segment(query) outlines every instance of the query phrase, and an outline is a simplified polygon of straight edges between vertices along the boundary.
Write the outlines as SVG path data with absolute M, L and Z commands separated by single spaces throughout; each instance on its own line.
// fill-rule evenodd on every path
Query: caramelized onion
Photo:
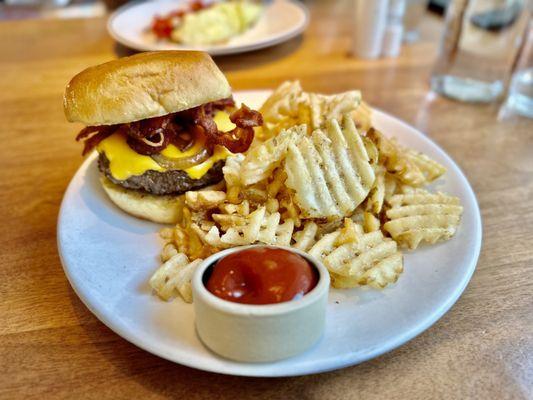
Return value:
M 173 158 L 165 156 L 161 154 L 153 154 L 151 157 L 162 167 L 168 169 L 179 170 L 183 170 L 197 165 L 203 162 L 209 158 L 211 154 L 207 148 L 204 148 L 195 154 L 187 157 Z
M 133 150 L 142 155 L 151 155 L 156 154 L 166 148 L 168 144 L 170 139 L 168 135 L 162 133 L 158 133 L 149 137 L 139 140 L 131 136 L 127 136 L 127 143 Z
M 150 141 L 146 138 L 142 138 L 141 141 L 150 146 L 154 147 L 158 147 L 162 146 L 165 141 L 165 135 L 161 132 L 159 132 L 149 137 Z M 159 139 L 156 143 L 155 141 L 157 137 L 159 137 Z

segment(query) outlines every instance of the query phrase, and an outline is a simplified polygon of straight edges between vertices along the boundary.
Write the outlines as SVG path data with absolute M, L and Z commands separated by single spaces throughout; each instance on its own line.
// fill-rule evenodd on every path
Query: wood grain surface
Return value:
M 445 149 L 462 167 L 477 194 L 483 217 L 483 248 L 477 269 L 463 296 L 449 312 L 430 329 L 397 350 L 358 366 L 318 375 L 277 379 L 243 378 L 213 374 L 182 367 L 142 351 L 113 333 L 90 313 L 73 292 L 62 270 L 56 247 L 56 221 L 63 192 L 81 162 L 81 147 L 73 138 L 80 126 L 66 123 L 62 110 L 62 92 L 69 79 L 83 68 L 129 53 L 107 37 L 104 20 L 0 22 L 0 230 L 0 399 L 76 399 L 81 398 L 112 399 L 242 399 L 255 398 L 278 399 L 520 399 L 533 398 L 533 122 L 518 118 L 499 123 L 495 106 L 464 105 L 428 94 L 428 81 L 437 50 L 442 21 L 432 16 L 424 17 L 421 41 L 403 47 L 400 58 L 363 61 L 349 57 L 351 1 L 310 2 L 312 22 L 304 36 L 274 48 L 248 54 L 216 58 L 235 89 L 272 88 L 286 79 L 299 78 L 307 90 L 331 92 L 360 87 L 367 101 L 419 128 Z

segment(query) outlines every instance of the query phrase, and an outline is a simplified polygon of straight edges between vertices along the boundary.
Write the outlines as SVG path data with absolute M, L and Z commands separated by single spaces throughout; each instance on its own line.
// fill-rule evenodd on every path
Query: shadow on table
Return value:
M 277 61 L 289 56 L 300 48 L 303 40 L 301 35 L 281 44 L 263 49 L 237 54 L 213 57 L 218 66 L 224 71 L 229 72 L 249 69 Z M 115 42 L 114 51 L 118 58 L 129 56 L 139 52 Z

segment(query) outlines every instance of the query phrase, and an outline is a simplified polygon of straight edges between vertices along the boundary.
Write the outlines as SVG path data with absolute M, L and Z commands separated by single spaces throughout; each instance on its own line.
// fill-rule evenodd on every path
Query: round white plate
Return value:
M 455 237 L 449 241 L 405 253 L 404 271 L 396 284 L 381 291 L 368 289 L 330 290 L 325 336 L 315 347 L 301 355 L 275 363 L 255 364 L 238 363 L 218 357 L 203 346 L 195 333 L 193 307 L 179 299 L 166 303 L 152 294 L 147 281 L 160 264 L 158 256 L 162 247 L 157 234 L 161 226 L 131 217 L 119 210 L 109 201 L 99 183 L 95 155 L 88 158 L 74 176 L 64 196 L 58 223 L 58 247 L 66 275 L 77 294 L 92 312 L 112 330 L 134 344 L 156 355 L 191 367 L 220 373 L 253 376 L 285 376 L 315 373 L 353 365 L 387 352 L 415 337 L 434 323 L 453 305 L 465 288 L 475 268 L 481 246 L 481 219 L 475 196 L 466 178 L 451 158 L 433 142 L 414 128 L 380 111 L 374 111 L 374 124 L 383 132 L 395 135 L 401 143 L 423 152 L 447 167 L 447 173 L 433 188 L 461 197 L 464 208 L 462 223 Z M 264 91 L 238 92 L 235 99 L 257 108 L 270 93 Z
M 214 55 L 225 55 L 246 52 L 272 46 L 286 41 L 302 33 L 305 29 L 309 20 L 309 14 L 307 8 L 301 3 L 291 0 L 274 0 L 266 6 L 265 10 L 259 20 L 253 27 L 242 34 L 231 39 L 227 43 L 209 46 L 188 46 L 166 41 L 157 40 L 156 36 L 149 31 L 154 15 L 165 15 L 179 8 L 180 4 L 188 2 L 185 0 L 154 0 L 156 1 L 136 2 L 128 4 L 118 9 L 110 16 L 107 26 L 109 34 L 118 42 L 130 48 L 141 51 L 174 50 L 202 50 Z

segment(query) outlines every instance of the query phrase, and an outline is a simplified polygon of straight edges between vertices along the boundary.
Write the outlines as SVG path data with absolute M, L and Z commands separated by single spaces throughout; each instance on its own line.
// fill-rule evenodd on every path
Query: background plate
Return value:
M 479 210 L 473 191 L 459 167 L 434 143 L 414 128 L 380 111 L 373 111 L 374 125 L 387 134 L 394 134 L 402 144 L 422 151 L 447 167 L 448 171 L 433 187 L 460 197 L 464 208 L 462 223 L 453 240 L 406 253 L 403 273 L 396 284 L 382 291 L 367 289 L 331 290 L 324 338 L 313 348 L 301 355 L 275 363 L 253 364 L 239 363 L 220 358 L 203 347 L 195 333 L 193 307 L 177 299 L 167 304 L 151 294 L 148 280 L 159 265 L 160 244 L 157 233 L 160 225 L 133 218 L 120 211 L 108 200 L 99 183 L 95 154 L 88 158 L 74 176 L 64 196 L 58 223 L 58 247 L 66 275 L 79 297 L 98 318 L 115 332 L 136 345 L 156 355 L 191 367 L 220 373 L 251 376 L 287 376 L 315 373 L 352 365 L 380 355 L 408 341 L 429 327 L 449 309 L 464 290 L 475 268 L 481 246 L 481 222 Z M 235 93 L 235 99 L 257 109 L 270 92 L 255 91 Z
M 257 23 L 250 29 L 242 34 L 231 39 L 227 43 L 210 46 L 187 46 L 167 41 L 158 41 L 154 35 L 148 30 L 155 15 L 164 15 L 176 9 L 187 0 L 155 0 L 157 1 L 137 2 L 128 4 L 118 9 L 110 16 L 107 26 L 109 34 L 118 42 L 130 48 L 141 51 L 174 50 L 181 50 L 190 49 L 206 51 L 212 55 L 225 55 L 246 52 L 272 46 L 286 41 L 298 35 L 304 31 L 309 21 L 309 14 L 307 9 L 303 4 L 290 0 L 275 0 L 266 7 L 265 11 Z

